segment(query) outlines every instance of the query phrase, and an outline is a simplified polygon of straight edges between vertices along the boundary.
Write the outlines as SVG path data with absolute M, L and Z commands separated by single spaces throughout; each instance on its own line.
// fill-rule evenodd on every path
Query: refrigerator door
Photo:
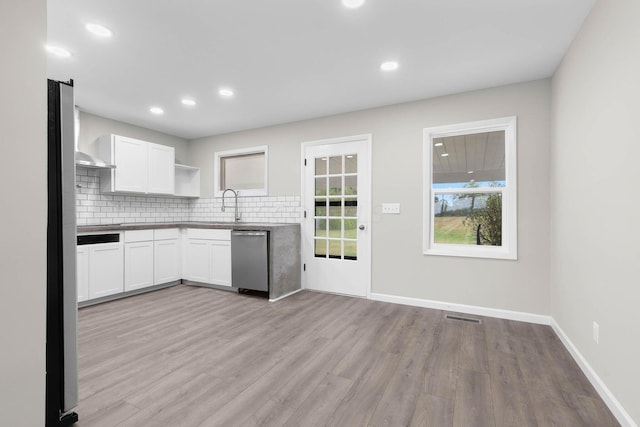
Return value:
M 74 107 L 72 82 L 69 84 L 48 80 L 48 150 L 47 175 L 48 191 L 47 244 L 47 288 L 46 381 L 45 418 L 47 427 L 60 427 L 72 425 L 79 417 L 72 410 L 78 403 L 77 368 L 77 327 L 76 244 L 75 185 L 74 127 L 73 113 Z
M 75 139 L 74 100 L 73 87 L 65 84 L 60 84 L 60 98 L 61 148 L 62 168 L 61 172 L 62 186 L 62 226 L 63 278 L 62 296 L 63 310 L 63 338 L 64 386 L 62 410 L 66 412 L 74 408 L 78 404 L 77 365 L 77 296 L 76 273 L 76 204 L 75 171 Z

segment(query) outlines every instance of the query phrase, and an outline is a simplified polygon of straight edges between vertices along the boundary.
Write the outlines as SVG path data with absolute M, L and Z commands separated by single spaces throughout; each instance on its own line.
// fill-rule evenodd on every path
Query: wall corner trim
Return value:
M 375 293 L 371 293 L 370 299 L 378 301 L 407 305 L 448 311 L 513 320 L 546 325 L 550 325 L 552 320 L 550 316 L 500 309 L 460 304 L 415 298 Z
M 555 320 L 551 317 L 551 327 L 567 349 L 596 390 L 607 406 L 623 427 L 638 427 L 627 411 L 623 407 L 596 372 L 582 355 Z

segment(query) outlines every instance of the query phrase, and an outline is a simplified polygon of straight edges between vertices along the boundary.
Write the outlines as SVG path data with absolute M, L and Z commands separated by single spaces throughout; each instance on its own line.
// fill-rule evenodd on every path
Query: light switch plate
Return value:
M 382 206 L 382 213 L 385 214 L 400 214 L 400 204 L 398 203 L 383 203 Z

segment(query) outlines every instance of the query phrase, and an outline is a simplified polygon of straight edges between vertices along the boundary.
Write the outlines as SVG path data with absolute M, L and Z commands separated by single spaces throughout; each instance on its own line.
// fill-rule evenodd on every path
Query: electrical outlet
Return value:
M 593 339 L 597 345 L 599 342 L 599 325 L 594 320 L 593 325 Z
M 398 203 L 383 203 L 382 206 L 382 213 L 385 214 L 400 214 L 400 204 Z

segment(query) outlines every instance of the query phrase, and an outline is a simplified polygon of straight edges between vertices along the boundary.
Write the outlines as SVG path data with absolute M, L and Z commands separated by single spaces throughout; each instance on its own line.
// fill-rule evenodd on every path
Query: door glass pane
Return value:
M 345 158 L 345 173 L 357 173 L 357 156 L 358 155 L 355 154 L 351 155 L 347 155 Z
M 357 154 L 315 158 L 315 176 L 314 237 L 315 257 L 345 260 L 357 260 L 357 243 L 358 231 L 357 217 L 358 213 L 357 190 Z
M 326 216 L 327 212 L 326 207 L 327 199 L 323 198 L 316 198 L 315 201 L 315 216 Z
M 327 249 L 326 251 L 327 244 L 327 240 L 323 239 L 316 239 L 315 242 L 314 247 L 315 245 L 314 253 L 315 257 L 320 257 L 325 258 L 327 254 Z
M 327 179 L 326 177 L 323 177 L 319 178 L 315 178 L 315 195 L 318 196 L 322 196 L 327 195 Z
M 357 237 L 357 220 L 355 219 L 345 219 L 344 222 L 344 237 L 348 239 L 356 239 Z
M 342 240 L 337 239 L 339 240 L 329 240 L 329 258 L 338 259 L 342 258 Z
M 315 161 L 315 175 L 317 176 L 322 175 L 326 175 L 327 173 L 327 159 L 323 157 L 324 158 L 316 158 Z
M 342 195 L 342 176 L 339 176 L 335 177 L 330 177 L 329 180 L 329 195 Z
M 315 236 L 318 237 L 326 237 L 326 232 L 327 220 L 325 219 L 316 219 L 315 222 Z
M 344 207 L 344 216 L 347 217 L 357 217 L 357 199 L 355 198 L 345 198 Z
M 341 156 L 338 156 L 334 157 L 330 157 L 329 160 L 329 174 L 342 174 L 342 162 L 343 157 Z
M 357 260 L 357 241 L 353 241 L 345 240 L 344 243 L 344 259 L 347 260 Z
M 345 176 L 345 187 L 344 194 L 347 195 L 356 195 L 357 193 L 357 176 L 353 175 L 354 176 Z
M 342 220 L 340 219 L 330 219 L 329 222 L 329 237 L 332 238 L 342 238 Z
M 329 216 L 334 217 L 341 217 L 342 215 L 342 199 L 338 198 L 333 198 L 329 199 Z

